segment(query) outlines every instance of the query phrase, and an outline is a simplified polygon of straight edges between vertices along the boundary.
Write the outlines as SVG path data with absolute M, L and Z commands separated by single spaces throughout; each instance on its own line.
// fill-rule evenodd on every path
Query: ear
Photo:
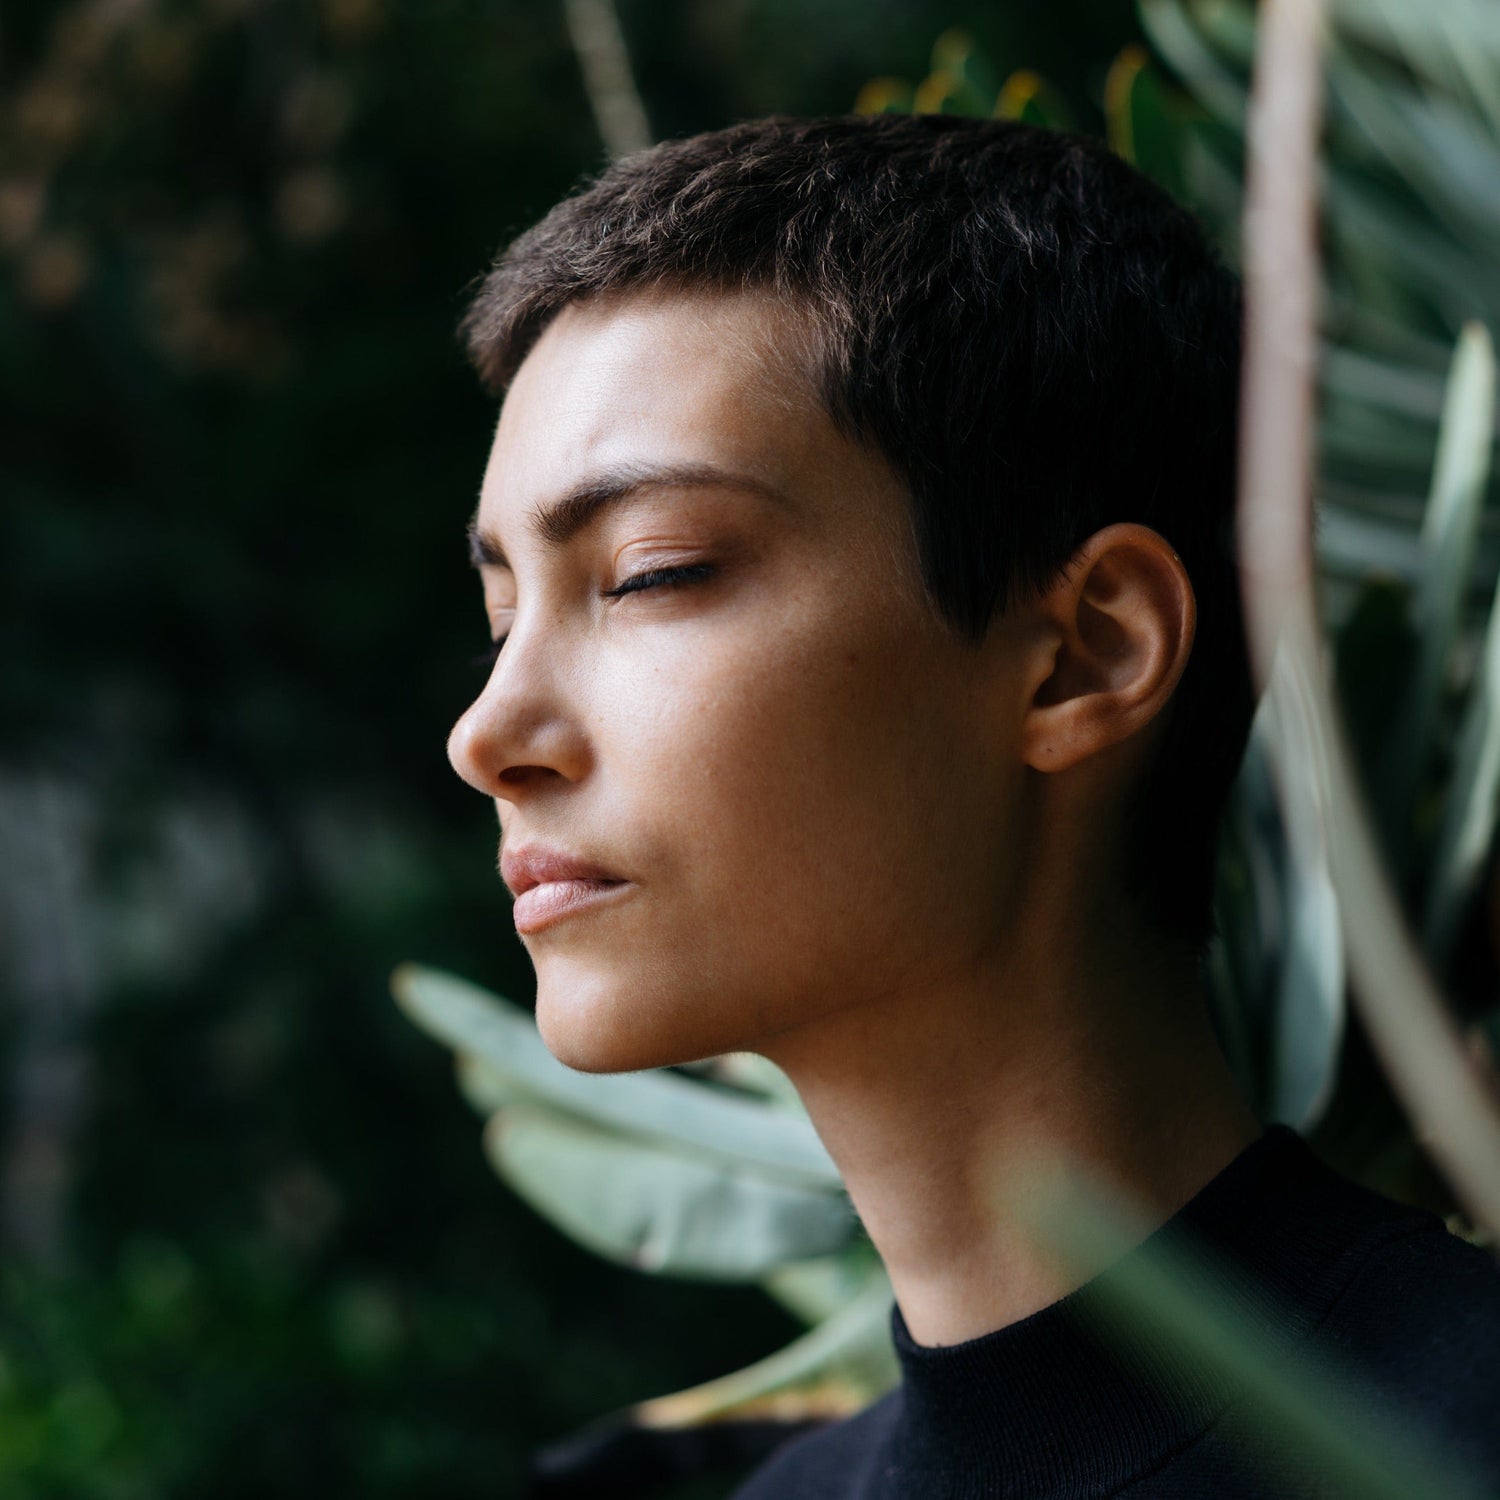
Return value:
M 1023 759 L 1039 771 L 1065 770 L 1142 729 L 1164 709 L 1185 668 L 1196 631 L 1196 601 L 1186 570 L 1172 546 L 1153 529 L 1134 523 L 1118 523 L 1095 532 L 1076 551 L 1060 575 L 1030 602 L 1038 626 L 1033 692 L 1022 725 Z

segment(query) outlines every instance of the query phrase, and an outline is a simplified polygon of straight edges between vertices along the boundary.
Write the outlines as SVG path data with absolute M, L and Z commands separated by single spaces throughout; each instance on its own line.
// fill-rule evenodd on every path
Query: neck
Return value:
M 1173 1213 L 1262 1131 L 1234 1082 L 1210 1025 L 1193 968 L 1142 942 L 1114 941 L 1087 950 L 1050 932 L 965 980 L 843 1009 L 808 1028 L 782 1034 L 763 1050 L 788 1073 L 841 1173 L 864 1226 L 885 1263 L 907 1328 L 918 1344 L 951 1345 L 1006 1326 L 1065 1296 L 1083 1279 L 1054 1262 L 1004 1210 L 994 1186 L 1034 1152 L 1060 1153 L 1134 1202 L 1154 1227 Z

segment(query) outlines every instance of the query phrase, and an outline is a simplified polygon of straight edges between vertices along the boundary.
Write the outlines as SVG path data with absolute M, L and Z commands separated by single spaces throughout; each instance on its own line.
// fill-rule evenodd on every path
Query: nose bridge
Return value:
M 462 779 L 491 797 L 511 795 L 519 779 L 513 774 L 524 768 L 555 772 L 570 779 L 580 773 L 582 740 L 579 723 L 564 699 L 562 676 L 549 665 L 555 645 L 547 640 L 545 632 L 522 627 L 518 618 L 483 689 L 455 723 L 448 740 L 449 760 Z

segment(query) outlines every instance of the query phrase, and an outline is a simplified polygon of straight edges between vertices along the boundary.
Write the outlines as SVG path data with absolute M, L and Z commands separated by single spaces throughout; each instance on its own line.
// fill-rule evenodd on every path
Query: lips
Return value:
M 631 883 L 600 866 L 563 852 L 536 845 L 502 850 L 501 876 L 516 898 L 513 914 L 516 930 L 523 935 L 535 933 L 565 919 L 614 900 L 630 888 Z

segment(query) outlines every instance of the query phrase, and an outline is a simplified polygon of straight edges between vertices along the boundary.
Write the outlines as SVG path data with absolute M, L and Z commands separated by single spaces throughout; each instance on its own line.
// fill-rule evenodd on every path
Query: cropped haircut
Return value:
M 462 327 L 471 359 L 488 388 L 501 394 L 549 321 L 567 304 L 605 294 L 665 289 L 769 292 L 809 321 L 816 351 L 812 383 L 837 428 L 883 455 L 909 491 L 924 585 L 940 617 L 977 642 L 994 616 L 1052 582 L 1084 539 L 1108 524 L 1132 520 L 1157 530 L 1177 551 L 1195 588 L 1198 627 L 1188 664 L 1167 708 L 1161 741 L 1126 806 L 1124 882 L 1146 922 L 1203 954 L 1210 934 L 1218 829 L 1254 709 L 1233 544 L 1241 306 L 1239 286 L 1189 212 L 1097 140 L 1015 122 L 887 115 L 820 119 L 767 118 L 659 145 L 619 161 L 505 248 L 473 298 Z

